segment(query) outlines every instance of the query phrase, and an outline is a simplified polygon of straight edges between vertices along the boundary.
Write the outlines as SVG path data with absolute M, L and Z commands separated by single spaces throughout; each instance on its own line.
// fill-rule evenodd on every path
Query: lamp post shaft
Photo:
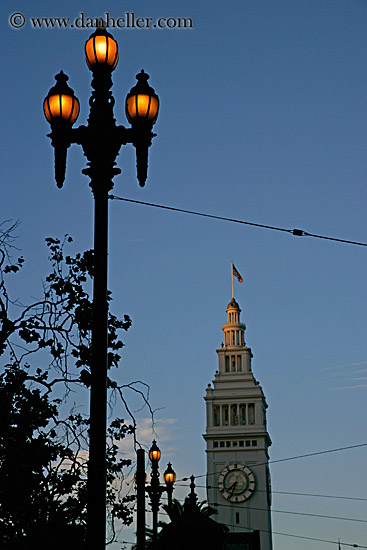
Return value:
M 90 441 L 88 475 L 87 512 L 87 526 L 86 549 L 91 550 L 105 550 L 106 532 L 106 429 L 107 395 L 108 312 L 107 291 L 107 259 L 108 237 L 108 186 L 101 185 L 99 189 L 94 189 L 95 216 L 94 243 L 94 276 L 92 322 L 91 386 L 90 403 Z
M 167 488 L 167 501 L 168 507 L 171 507 L 172 505 L 172 498 L 173 486 L 169 488 Z
M 153 520 L 152 545 L 153 550 L 156 550 L 157 544 L 158 524 L 158 515 L 159 505 L 157 502 L 152 509 Z
M 158 514 L 160 502 L 160 498 L 164 488 L 160 487 L 159 478 L 158 461 L 153 460 L 152 463 L 152 468 L 150 490 L 150 495 L 152 514 L 152 546 L 153 550 L 156 550 L 157 543 L 158 527 Z
M 137 550 L 145 550 L 145 453 L 143 449 L 137 449 L 137 471 L 136 475 L 137 497 Z

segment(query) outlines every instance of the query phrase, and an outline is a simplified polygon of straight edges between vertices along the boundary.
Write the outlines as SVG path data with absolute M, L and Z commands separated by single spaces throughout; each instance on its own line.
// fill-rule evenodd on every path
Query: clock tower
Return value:
M 223 325 L 224 341 L 221 348 L 217 350 L 219 366 L 212 385 L 208 385 L 205 398 L 206 404 L 206 431 L 204 438 L 206 442 L 207 464 L 207 498 L 209 505 L 215 506 L 218 512 L 214 518 L 228 527 L 230 532 L 241 533 L 260 531 L 260 550 L 272 550 L 271 519 L 270 511 L 271 493 L 268 447 L 272 444 L 267 430 L 266 415 L 267 403 L 262 389 L 252 372 L 251 361 L 253 356 L 250 348 L 246 346 L 244 336 L 246 325 L 240 321 L 240 307 L 233 297 L 226 310 L 227 316 L 227 323 Z

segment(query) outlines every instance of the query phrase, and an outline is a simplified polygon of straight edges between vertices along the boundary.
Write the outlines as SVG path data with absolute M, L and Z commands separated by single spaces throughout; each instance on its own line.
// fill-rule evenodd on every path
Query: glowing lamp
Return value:
M 57 84 L 53 87 L 52 87 L 44 101 L 43 106 L 45 116 L 49 123 L 51 123 L 56 120 L 63 120 L 67 121 L 72 125 L 77 119 L 79 112 L 79 101 L 75 96 L 73 91 L 67 84 L 68 76 L 62 71 L 55 76 Z
M 118 61 L 118 45 L 110 33 L 108 33 L 104 28 L 99 28 L 90 36 L 85 45 L 85 49 L 86 61 L 89 68 L 92 72 L 95 68 L 103 66 L 108 67 L 111 71 L 115 69 Z
M 157 119 L 159 107 L 159 100 L 154 90 L 148 83 L 149 75 L 142 70 L 136 77 L 138 81 L 136 85 L 131 89 L 126 99 L 126 115 L 130 123 L 133 124 L 138 121 L 148 121 L 153 125 Z
M 161 452 L 157 445 L 155 440 L 154 440 L 151 448 L 149 451 L 149 457 L 152 463 L 158 463 L 161 457 Z
M 172 486 L 176 480 L 176 474 L 172 468 L 171 462 L 170 464 L 169 462 L 166 470 L 163 475 L 164 475 L 164 479 L 167 486 Z

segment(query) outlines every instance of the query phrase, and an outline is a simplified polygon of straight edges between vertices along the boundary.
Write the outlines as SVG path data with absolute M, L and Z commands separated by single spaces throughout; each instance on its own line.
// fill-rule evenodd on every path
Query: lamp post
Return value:
M 79 114 L 79 102 L 67 83 L 68 77 L 61 71 L 56 77 L 56 85 L 52 87 L 44 101 L 44 113 L 51 126 L 50 136 L 55 152 L 55 177 L 57 185 L 61 189 L 65 179 L 67 149 L 74 143 L 81 144 L 89 166 L 81 172 L 90 177 L 90 185 L 95 199 L 93 304 L 92 309 L 90 424 L 90 437 L 87 490 L 87 518 L 86 549 L 91 550 L 104 550 L 106 535 L 106 439 L 108 332 L 107 274 L 108 224 L 108 193 L 113 187 L 113 177 L 121 172 L 115 162 L 121 146 L 130 143 L 136 148 L 137 175 L 140 186 L 144 187 L 147 176 L 148 149 L 154 136 L 151 129 L 158 116 L 159 100 L 153 89 L 148 84 L 149 76 L 142 70 L 136 77 L 138 81 L 126 98 L 125 111 L 132 128 L 117 125 L 113 115 L 114 99 L 110 90 L 112 83 L 111 75 L 118 62 L 118 44 L 110 34 L 100 25 L 84 45 L 87 64 L 93 75 L 92 84 L 93 91 L 89 101 L 90 111 L 87 125 L 75 129 L 71 128 Z
M 164 478 L 166 485 L 165 487 L 160 484 L 158 464 L 161 457 L 161 452 L 157 445 L 155 439 L 149 452 L 149 458 L 151 462 L 152 471 L 151 474 L 151 481 L 150 485 L 146 486 L 146 490 L 149 495 L 151 504 L 153 519 L 153 527 L 152 531 L 153 537 L 153 550 L 156 550 L 157 540 L 158 514 L 160 503 L 160 499 L 163 493 L 167 491 L 168 497 L 168 505 L 172 505 L 172 498 L 173 486 L 176 479 L 176 475 L 172 468 L 171 463 L 168 463 L 167 469 L 164 473 Z

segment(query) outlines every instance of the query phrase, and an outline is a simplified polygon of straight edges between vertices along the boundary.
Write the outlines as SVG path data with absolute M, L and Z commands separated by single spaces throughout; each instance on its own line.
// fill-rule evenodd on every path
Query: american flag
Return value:
M 233 275 L 237 278 L 240 283 L 244 282 L 242 277 L 234 265 L 233 263 L 232 265 L 232 269 Z

